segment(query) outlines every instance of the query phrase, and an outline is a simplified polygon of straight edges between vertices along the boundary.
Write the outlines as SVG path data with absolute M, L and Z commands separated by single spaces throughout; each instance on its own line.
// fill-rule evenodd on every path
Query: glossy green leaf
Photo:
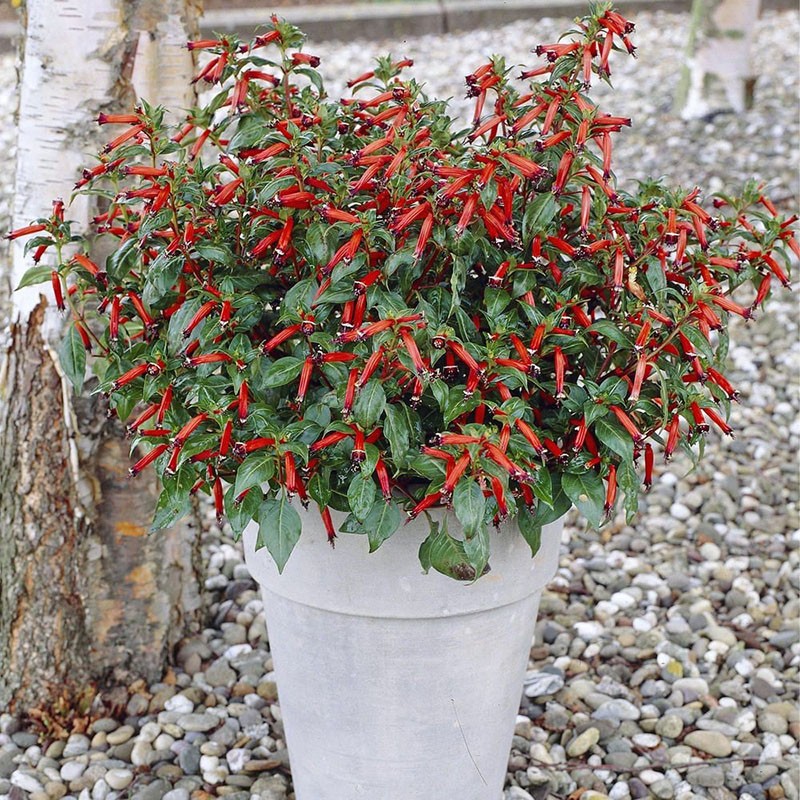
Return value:
M 562 477 L 562 485 L 565 493 L 592 527 L 599 527 L 602 523 L 604 516 L 605 488 L 602 480 L 598 474 L 591 470 L 580 473 L 564 473 Z
M 477 574 L 475 568 L 470 564 L 465 552 L 463 542 L 457 540 L 450 536 L 445 527 L 433 522 L 430 534 L 420 546 L 419 558 L 425 572 L 432 568 L 449 577 L 463 581 L 473 581 Z
M 465 538 L 469 539 L 479 533 L 481 529 L 485 529 L 484 518 L 486 504 L 483 492 L 479 486 L 473 479 L 463 479 L 457 484 L 453 493 L 453 508 L 457 518 L 463 527 Z
M 298 513 L 287 500 L 285 495 L 281 494 L 278 499 L 268 498 L 261 503 L 258 514 L 259 530 L 256 549 L 266 546 L 277 566 L 279 573 L 283 571 L 290 555 L 300 537 L 302 525 L 300 517 Z
M 262 384 L 263 388 L 275 388 L 283 386 L 293 381 L 298 378 L 303 367 L 304 362 L 297 358 L 288 356 L 279 359 L 269 365 L 264 374 Z
M 239 465 L 236 475 L 234 496 L 240 495 L 245 489 L 268 482 L 275 473 L 275 453 L 271 450 L 262 450 L 251 454 Z
M 353 408 L 353 414 L 358 424 L 366 431 L 372 430 L 383 414 L 386 404 L 386 396 L 382 385 L 376 380 L 371 380 L 359 393 Z
M 376 501 L 377 489 L 376 485 L 372 477 L 365 475 L 360 471 L 355 473 L 350 482 L 347 492 L 347 497 L 350 509 L 354 516 L 360 521 L 364 521 L 371 510 L 373 505 Z
M 601 418 L 596 421 L 594 425 L 595 436 L 614 453 L 631 462 L 633 461 L 633 441 L 630 435 L 625 431 L 617 420 L 609 415 Z
M 50 280 L 51 276 L 52 268 L 44 265 L 40 265 L 29 268 L 25 271 L 17 287 L 18 290 L 28 286 L 44 283 Z
M 401 514 L 396 502 L 386 502 L 382 499 L 378 499 L 373 505 L 363 524 L 368 536 L 370 552 L 377 550 L 381 544 L 393 535 L 399 527 L 401 522 Z
M 85 377 L 86 361 L 86 350 L 80 335 L 74 325 L 70 325 L 65 334 L 58 349 L 59 359 L 62 369 L 72 384 L 76 393 L 81 391 Z

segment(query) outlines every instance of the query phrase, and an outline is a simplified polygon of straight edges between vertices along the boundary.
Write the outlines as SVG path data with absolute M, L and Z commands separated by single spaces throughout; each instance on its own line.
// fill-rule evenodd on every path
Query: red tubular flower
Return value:
M 533 161 L 510 151 L 507 151 L 502 154 L 502 158 L 522 173 L 524 177 L 531 179 L 536 179 L 545 172 L 545 168 Z
M 313 371 L 314 365 L 313 357 L 307 356 L 305 360 L 301 371 L 295 403 L 299 405 L 303 403 L 309 386 Z
M 237 191 L 243 183 L 243 178 L 237 178 L 220 187 L 212 196 L 209 201 L 213 205 L 219 206 L 224 205 L 231 201 L 234 197 Z
M 451 502 L 453 492 L 457 483 L 464 474 L 471 463 L 471 457 L 468 451 L 465 450 L 452 466 L 447 471 L 441 491 L 441 499 L 446 505 Z
M 653 478 L 654 456 L 652 444 L 648 443 L 644 447 L 644 461 L 645 465 L 644 482 L 645 491 L 651 489 Z
M 465 202 L 460 216 L 456 226 L 456 234 L 459 236 L 463 234 L 475 213 L 478 203 L 479 197 L 479 193 L 472 193 L 467 198 Z
M 409 519 L 414 519 L 421 513 L 439 503 L 443 494 L 439 490 L 426 496 L 409 511 L 408 514 Z
M 276 444 L 275 439 L 271 437 L 258 437 L 244 442 L 236 442 L 233 447 L 233 454 L 238 458 L 243 458 L 248 454 L 260 449 L 264 449 L 272 447 Z
M 57 309 L 60 311 L 64 311 L 66 307 L 65 305 L 62 286 L 62 280 L 59 274 L 56 270 L 51 270 L 51 284 Z
M 501 522 L 509 517 L 508 506 L 506 502 L 503 484 L 497 476 L 492 475 L 490 478 L 492 488 L 492 492 L 498 507 L 498 515 Z
M 726 435 L 733 437 L 733 428 L 727 424 L 715 410 L 711 408 L 704 408 L 704 411 L 709 420 L 710 420 Z
M 524 482 L 530 480 L 530 476 L 528 472 L 510 460 L 502 450 L 495 445 L 489 442 L 484 442 L 483 447 L 486 452 L 487 456 L 499 466 L 507 471 L 512 478 L 519 482 Z
M 342 407 L 342 416 L 346 419 L 350 417 L 358 383 L 359 370 L 356 368 L 352 368 L 349 373 L 348 380 L 345 391 L 344 400 Z
M 767 274 L 762 277 L 758 287 L 756 297 L 751 306 L 751 312 L 761 304 L 767 296 L 769 292 L 771 284 L 771 274 Z
M 679 439 L 680 429 L 680 415 L 674 414 L 669 424 L 667 440 L 664 451 L 664 458 L 667 463 L 671 458 Z
M 111 382 L 111 390 L 116 390 L 124 386 L 147 373 L 149 365 L 146 363 L 135 366 L 124 373 L 120 377 Z
M 638 399 L 640 395 L 642 385 L 648 369 L 648 363 L 646 355 L 639 355 L 633 383 L 629 396 L 629 401 L 634 404 Z
M 418 374 L 423 374 L 427 373 L 427 368 L 414 339 L 410 328 L 403 326 L 400 330 L 400 335 L 406 350 L 411 358 L 413 366 Z
M 540 439 L 531 427 L 522 419 L 515 419 L 515 425 L 521 433 L 536 451 L 539 455 L 543 455 L 544 451 L 544 448 Z
M 168 450 L 168 446 L 166 443 L 162 443 L 153 448 L 150 452 L 136 462 L 129 470 L 129 477 L 136 477 L 143 470 Z
M 126 427 L 127 433 L 131 435 L 138 431 L 137 429 L 155 415 L 159 407 L 157 403 L 154 403 L 149 406 L 130 423 Z
M 555 346 L 553 355 L 554 361 L 555 382 L 556 392 L 556 398 L 561 399 L 565 398 L 566 394 L 564 388 L 565 372 L 567 365 L 567 360 L 560 346 Z
M 633 439 L 635 445 L 639 445 L 643 440 L 643 436 L 635 424 L 623 409 L 615 405 L 609 405 L 609 408 L 621 424 Z
M 238 392 L 237 405 L 238 419 L 240 424 L 244 424 L 248 415 L 248 406 L 249 392 L 247 382 L 243 381 Z
M 384 352 L 383 346 L 380 346 L 369 358 L 366 363 L 357 382 L 357 388 L 362 388 L 368 381 L 380 364 L 383 358 Z
M 218 455 L 222 457 L 226 456 L 231 448 L 233 425 L 231 420 L 227 420 L 223 428 L 220 440 Z
M 302 326 L 298 323 L 288 327 L 276 334 L 268 340 L 262 345 L 262 350 L 265 354 L 269 354 L 272 350 L 276 348 L 281 344 L 289 339 L 294 335 L 300 332 Z
M 160 426 L 164 419 L 165 415 L 171 404 L 173 393 L 173 386 L 170 382 L 167 386 L 157 407 L 157 422 Z
M 722 389 L 731 400 L 737 400 L 739 396 L 738 392 L 734 388 L 730 383 L 722 374 L 712 367 L 709 367 L 706 373 L 707 379 Z
M 335 547 L 336 532 L 328 506 L 318 506 L 326 532 L 328 543 L 333 547 Z
M 138 315 L 146 327 L 153 327 L 154 321 L 144 306 L 140 297 L 134 291 L 129 291 L 128 295 Z
M 208 353 L 193 357 L 185 358 L 184 361 L 185 365 L 190 368 L 194 368 L 203 365 L 222 363 L 228 363 L 233 360 L 230 355 L 224 352 L 216 352 L 212 353 Z
M 172 439 L 172 447 L 181 447 L 189 437 L 209 416 L 207 412 L 204 412 L 194 417 L 182 427 L 177 435 Z
M 414 258 L 419 259 L 422 255 L 433 230 L 434 218 L 432 214 L 430 214 L 424 218 L 421 226 L 414 252 Z
M 334 445 L 349 437 L 349 434 L 338 431 L 335 431 L 324 436 L 316 442 L 311 445 L 309 449 L 310 453 L 315 453 Z
M 691 411 L 697 432 L 702 433 L 708 432 L 709 428 L 703 416 L 702 410 L 696 402 L 692 402 L 690 405 L 690 411 Z
M 615 465 L 609 465 L 609 469 L 607 479 L 607 484 L 604 508 L 605 513 L 608 515 L 615 505 L 617 493 L 617 469 Z
M 390 502 L 392 498 L 392 484 L 384 459 L 380 458 L 376 461 L 375 471 L 382 494 L 386 502 Z

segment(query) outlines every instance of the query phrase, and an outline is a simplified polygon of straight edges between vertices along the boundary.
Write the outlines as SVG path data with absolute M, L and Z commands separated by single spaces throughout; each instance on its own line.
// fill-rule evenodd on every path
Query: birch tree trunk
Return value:
M 129 461 L 120 423 L 108 420 L 100 396 L 75 398 L 59 366 L 54 347 L 63 321 L 34 286 L 11 295 L 12 318 L 0 368 L 0 709 L 19 714 L 83 692 L 89 683 L 136 676 L 155 681 L 176 642 L 199 624 L 201 581 L 196 532 L 190 522 L 153 537 L 147 535 L 157 487 L 143 475 L 135 483 L 125 478 Z M 81 169 L 91 163 L 91 154 L 99 150 L 96 114 L 130 109 L 139 93 L 152 102 L 186 108 L 193 100 L 187 89 L 193 68 L 191 54 L 181 45 L 194 37 L 201 0 L 29 0 L 20 77 L 19 134 L 13 228 L 49 213 L 52 198 L 68 198 Z M 78 197 L 66 215 L 77 222 L 73 230 L 83 230 L 92 210 L 87 197 Z M 14 287 L 27 266 L 20 244 L 15 243 L 9 284 Z
M 754 85 L 756 79 L 752 48 L 756 22 L 760 12 L 760 0 L 693 0 L 691 19 L 685 61 L 675 101 L 675 110 L 685 119 L 700 118 L 717 111 L 730 109 L 740 114 L 752 106 Z M 724 90 L 724 97 L 717 99 L 713 97 L 714 81 Z

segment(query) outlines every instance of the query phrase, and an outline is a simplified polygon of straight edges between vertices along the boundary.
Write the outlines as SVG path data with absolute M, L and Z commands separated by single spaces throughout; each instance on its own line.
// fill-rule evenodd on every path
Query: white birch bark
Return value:
M 91 680 L 102 684 L 111 674 L 156 680 L 176 642 L 199 622 L 200 588 L 197 536 L 186 523 L 152 538 L 146 535 L 155 499 L 155 482 L 142 476 L 135 483 L 125 478 L 128 461 L 119 423 L 108 423 L 99 396 L 75 398 L 58 364 L 53 347 L 64 320 L 43 298 L 39 286 L 11 294 L 12 316 L 5 353 L 0 354 L 0 610 L 0 710 L 20 712 L 79 694 Z M 52 199 L 69 200 L 75 182 L 109 134 L 94 122 L 99 112 L 129 111 L 139 88 L 155 102 L 188 106 L 192 97 L 185 92 L 194 68 L 184 40 L 196 37 L 197 0 L 27 0 L 28 20 L 21 67 L 16 186 L 12 228 L 50 214 Z M 68 207 L 66 217 L 75 221 L 74 232 L 84 232 L 92 209 L 89 197 L 81 196 Z M 4 277 L 13 289 L 28 266 L 21 242 L 14 243 L 12 262 Z M 132 86 L 133 75 L 139 76 L 141 87 Z

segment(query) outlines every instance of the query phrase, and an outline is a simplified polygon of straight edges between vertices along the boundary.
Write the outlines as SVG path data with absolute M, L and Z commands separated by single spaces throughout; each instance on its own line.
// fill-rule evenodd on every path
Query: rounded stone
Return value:
M 600 735 L 599 729 L 595 727 L 590 727 L 570 742 L 566 749 L 567 754 L 571 757 L 575 758 L 584 754 L 592 748 L 599 741 Z
M 674 713 L 668 714 L 657 721 L 655 727 L 655 733 L 663 737 L 671 739 L 676 739 L 683 732 L 684 724 L 681 718 Z
M 133 773 L 128 769 L 120 769 L 115 767 L 107 772 L 105 778 L 107 784 L 113 789 L 120 791 L 129 786 L 133 780 Z
M 696 730 L 686 735 L 683 740 L 684 744 L 695 749 L 713 756 L 722 758 L 730 756 L 733 750 L 731 741 L 729 737 L 718 731 L 702 730 Z
M 130 739 L 134 735 L 135 731 L 133 727 L 129 725 L 124 725 L 106 734 L 106 740 L 111 746 L 122 744 Z

